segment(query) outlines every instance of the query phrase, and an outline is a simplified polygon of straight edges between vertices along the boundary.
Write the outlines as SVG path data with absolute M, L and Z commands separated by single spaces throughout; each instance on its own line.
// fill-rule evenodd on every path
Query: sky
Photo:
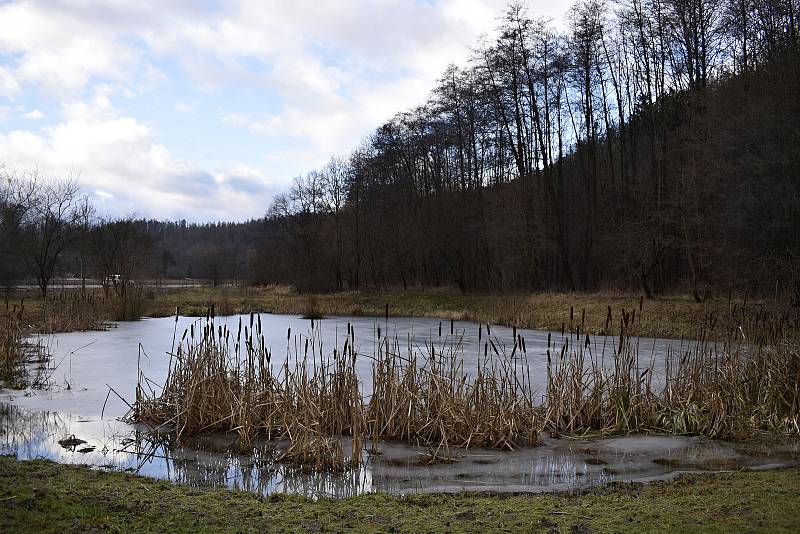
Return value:
M 322 166 L 332 155 L 347 155 L 372 130 L 399 112 L 423 103 L 448 63 L 466 64 L 470 49 L 495 28 L 507 0 L 227 0 L 10 1 L 0 1 L 0 165 L 8 172 L 32 172 L 55 178 L 75 178 L 93 199 L 99 214 L 196 221 L 240 221 L 263 216 L 275 194 L 287 189 L 295 176 Z M 529 14 L 560 20 L 569 6 L 567 1 L 529 0 Z

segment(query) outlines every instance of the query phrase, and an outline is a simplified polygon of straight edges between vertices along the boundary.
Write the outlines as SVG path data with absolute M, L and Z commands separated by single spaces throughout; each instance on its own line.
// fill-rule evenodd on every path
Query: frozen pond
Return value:
M 179 341 L 184 331 L 192 325 L 201 330 L 204 319 L 181 317 L 176 324 L 175 317 L 116 323 L 107 331 L 76 332 L 42 337 L 52 356 L 52 365 L 57 366 L 50 377 L 53 387 L 46 391 L 1 392 L 0 400 L 13 398 L 18 405 L 25 408 L 87 416 L 100 416 L 110 386 L 124 399 L 133 400 L 139 368 L 148 379 L 161 384 L 167 372 L 174 336 Z M 425 318 L 403 318 L 343 317 L 332 317 L 315 322 L 315 337 L 318 352 L 329 356 L 335 347 L 341 352 L 349 325 L 355 333 L 355 347 L 362 358 L 357 358 L 356 366 L 366 395 L 371 391 L 371 355 L 375 354 L 378 336 L 396 338 L 403 355 L 410 349 L 423 356 L 428 354 L 428 347 L 433 346 L 439 355 L 460 344 L 464 360 L 464 371 L 474 372 L 486 349 L 487 327 L 476 323 Z M 303 355 L 306 339 L 311 337 L 311 322 L 298 316 L 260 314 L 263 335 L 273 354 L 272 366 L 277 371 L 288 353 Z M 585 337 L 544 331 L 517 329 L 516 333 L 525 340 L 526 356 L 518 350 L 515 355 L 517 365 L 528 364 L 532 386 L 539 394 L 545 390 L 547 373 L 547 343 L 551 341 L 551 351 L 558 352 L 565 341 L 575 344 L 585 344 Z M 638 339 L 642 369 L 655 360 L 657 372 L 663 368 L 661 364 L 668 353 L 684 350 L 691 345 L 685 341 L 645 339 Z M 491 338 L 499 352 L 509 357 L 513 351 L 514 329 L 490 326 Z M 617 337 L 591 336 L 592 353 L 598 358 L 611 363 Z M 123 416 L 129 407 L 113 393 L 107 400 L 104 413 L 107 418 Z M 249 326 L 250 315 L 216 318 L 217 326 L 227 324 L 235 334 L 240 318 L 244 326 Z
M 738 467 L 769 467 L 800 464 L 797 442 L 733 444 L 693 437 L 627 437 L 596 440 L 546 439 L 542 446 L 509 452 L 479 450 L 458 451 L 458 462 L 424 466 L 425 450 L 383 441 L 376 446 L 380 454 L 365 455 L 364 464 L 345 475 L 307 474 L 274 463 L 272 445 L 263 443 L 256 454 L 244 456 L 233 453 L 225 436 L 184 439 L 179 445 L 168 433 L 155 437 L 143 428 L 135 428 L 119 421 L 129 408 L 124 400 L 133 401 L 138 370 L 158 384 L 165 378 L 175 333 L 179 340 L 184 330 L 199 319 L 172 317 L 120 323 L 103 332 L 77 332 L 43 338 L 53 355 L 52 387 L 47 390 L 0 390 L 0 453 L 17 455 L 21 459 L 44 457 L 67 463 L 83 463 L 103 468 L 128 470 L 196 485 L 228 486 L 266 493 L 278 491 L 311 495 L 345 496 L 368 491 L 415 492 L 476 490 L 487 491 L 542 491 L 577 488 L 619 480 L 646 480 L 666 477 L 683 470 L 728 469 Z M 366 395 L 370 392 L 371 358 L 378 345 L 378 334 L 396 339 L 401 349 L 425 354 L 435 345 L 437 354 L 461 346 L 465 372 L 473 371 L 485 351 L 486 327 L 475 323 L 421 318 L 393 318 L 335 317 L 316 322 L 313 337 L 310 322 L 297 316 L 261 314 L 262 331 L 273 353 L 273 366 L 279 367 L 287 353 L 303 355 L 306 339 L 311 337 L 324 355 L 342 347 L 349 326 L 354 329 L 358 354 L 356 366 Z M 520 329 L 515 332 L 525 340 L 526 354 L 515 353 L 519 365 L 528 365 L 532 384 L 541 393 L 545 388 L 548 344 L 556 353 L 567 339 L 556 333 Z M 669 352 L 686 350 L 690 345 L 679 341 L 642 339 L 638 341 L 642 368 L 655 361 L 657 370 Z M 514 340 L 513 329 L 491 326 L 491 337 L 503 357 L 510 357 Z M 612 358 L 616 338 L 599 336 L 590 338 L 592 354 L 599 359 Z M 226 323 L 235 331 L 241 317 L 217 318 L 217 324 Z M 66 447 L 58 442 L 73 435 L 86 443 Z M 584 334 L 572 337 L 571 343 L 585 343 Z M 242 323 L 249 326 L 250 316 L 241 316 Z

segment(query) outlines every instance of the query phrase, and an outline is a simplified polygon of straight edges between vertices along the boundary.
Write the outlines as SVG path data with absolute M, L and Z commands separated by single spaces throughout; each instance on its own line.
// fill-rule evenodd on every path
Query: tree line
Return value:
M 18 282 L 33 282 L 46 298 L 55 278 L 68 277 L 92 284 L 99 281 L 107 292 L 114 292 L 123 298 L 131 284 L 146 279 L 199 279 L 215 285 L 233 280 L 252 280 L 254 276 L 254 249 L 264 230 L 264 220 L 239 223 L 195 224 L 184 221 L 172 222 L 139 219 L 132 216 L 118 217 L 103 217 L 98 215 L 88 196 L 74 179 L 46 177 L 36 172 L 20 173 L 0 168 L 0 286 L 12 286 Z
M 0 170 L 0 281 L 33 279 L 45 295 L 54 276 L 141 278 L 194 278 L 292 284 L 301 291 L 362 290 L 451 286 L 467 291 L 596 290 L 614 288 L 640 291 L 647 296 L 688 290 L 699 302 L 725 289 L 800 295 L 800 29 L 798 0 L 580 0 L 570 9 L 565 30 L 530 15 L 522 3 L 508 4 L 493 38 L 479 42 L 466 65 L 448 67 L 423 105 L 400 113 L 371 132 L 352 153 L 296 178 L 288 191 L 276 197 L 262 219 L 239 223 L 204 224 L 99 217 L 76 181 Z
M 500 20 L 496 38 L 479 43 L 467 65 L 447 68 L 425 104 L 401 113 L 376 129 L 350 154 L 295 179 L 289 191 L 277 197 L 267 213 L 269 246 L 263 247 L 260 274 L 264 279 L 286 281 L 304 289 L 326 290 L 453 285 L 465 291 L 637 289 L 648 295 L 687 290 L 699 301 L 711 296 L 714 289 L 747 288 L 785 293 L 800 276 L 800 123 L 799 2 L 793 0 L 581 0 L 569 10 L 565 31 L 529 14 L 522 3 L 510 3 Z

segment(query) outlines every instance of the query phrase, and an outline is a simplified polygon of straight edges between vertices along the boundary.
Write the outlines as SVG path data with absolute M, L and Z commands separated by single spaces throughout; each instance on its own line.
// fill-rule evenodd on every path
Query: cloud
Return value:
M 215 173 L 207 171 L 190 162 L 174 158 L 165 146 L 156 142 L 153 131 L 133 118 L 117 115 L 102 97 L 90 102 L 75 102 L 65 106 L 66 121 L 44 128 L 43 135 L 19 129 L 0 136 L 0 151 L 18 166 L 37 169 L 44 174 L 59 176 L 76 174 L 81 185 L 96 197 L 102 207 L 116 214 L 135 212 L 148 216 L 197 220 L 220 220 L 230 218 L 232 205 L 240 218 L 258 217 L 263 214 L 271 197 L 275 192 L 270 181 L 258 171 L 242 165 Z
M 55 173 L 76 172 L 108 210 L 134 211 L 159 217 L 218 218 L 238 219 L 262 214 L 271 194 L 287 186 L 293 176 L 323 163 L 331 153 L 343 154 L 356 146 L 364 135 L 396 113 L 422 103 L 448 63 L 463 64 L 482 33 L 492 31 L 508 0 L 318 0 L 314 2 L 287 2 L 283 0 L 174 1 L 143 0 L 99 3 L 64 0 L 29 0 L 0 3 L 0 121 L 13 129 L 0 132 L 0 154 L 11 166 L 38 165 Z M 564 12 L 567 2 L 532 1 L 531 12 L 552 16 Z M 12 121 L 27 110 L 27 119 L 39 121 L 35 132 Z
M 0 50 L 17 58 L 12 74 L 18 82 L 35 84 L 48 91 L 59 94 L 63 94 L 83 89 L 94 76 L 125 82 L 130 79 L 131 67 L 135 67 L 139 60 L 139 53 L 136 48 L 125 43 L 121 35 L 106 25 L 95 24 L 79 10 L 68 10 L 65 5 L 47 5 L 35 2 L 11 3 L 0 6 Z
M 25 118 L 27 118 L 31 120 L 40 120 L 44 117 L 44 113 L 37 109 L 35 109 L 31 111 L 24 114 Z

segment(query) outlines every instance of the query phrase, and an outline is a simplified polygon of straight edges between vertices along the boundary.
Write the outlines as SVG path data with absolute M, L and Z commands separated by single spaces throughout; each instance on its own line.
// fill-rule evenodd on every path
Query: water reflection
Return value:
M 277 492 L 317 497 L 325 496 L 342 498 L 372 491 L 395 493 L 481 491 L 531 492 L 574 489 L 617 481 L 649 480 L 667 477 L 679 471 L 754 468 L 800 465 L 800 443 L 785 439 L 742 443 L 731 443 L 695 437 L 665 436 L 638 436 L 601 439 L 545 439 L 542 446 L 514 451 L 480 450 L 458 451 L 455 462 L 427 465 L 427 450 L 396 443 L 378 443 L 375 454 L 365 454 L 364 463 L 344 473 L 308 473 L 275 462 L 281 443 L 258 443 L 252 454 L 238 454 L 232 440 L 223 436 L 210 436 L 177 441 L 173 434 L 153 432 L 116 421 L 51 412 L 23 409 L 7 403 L 0 403 L 0 454 L 15 454 L 20 459 L 48 458 L 62 463 L 85 464 L 98 468 L 132 472 L 198 487 L 227 487 L 267 495 Z M 86 441 L 78 446 L 64 446 L 58 442 L 71 437 Z M 343 443 L 346 451 L 351 444 Z
M 249 454 L 237 454 L 232 443 L 224 437 L 206 437 L 179 442 L 171 433 L 156 433 L 116 421 L 103 421 L 66 414 L 21 409 L 6 403 L 0 403 L 0 454 L 12 454 L 21 459 L 50 459 L 61 463 L 82 464 L 104 469 L 132 472 L 198 487 L 225 487 L 266 494 L 277 492 L 298 494 L 314 497 L 327 496 L 341 498 L 371 491 L 371 478 L 368 466 L 364 465 L 343 474 L 321 473 L 307 473 L 275 462 L 277 444 L 261 443 Z M 59 442 L 74 437 L 86 442 L 78 446 L 67 446 Z

